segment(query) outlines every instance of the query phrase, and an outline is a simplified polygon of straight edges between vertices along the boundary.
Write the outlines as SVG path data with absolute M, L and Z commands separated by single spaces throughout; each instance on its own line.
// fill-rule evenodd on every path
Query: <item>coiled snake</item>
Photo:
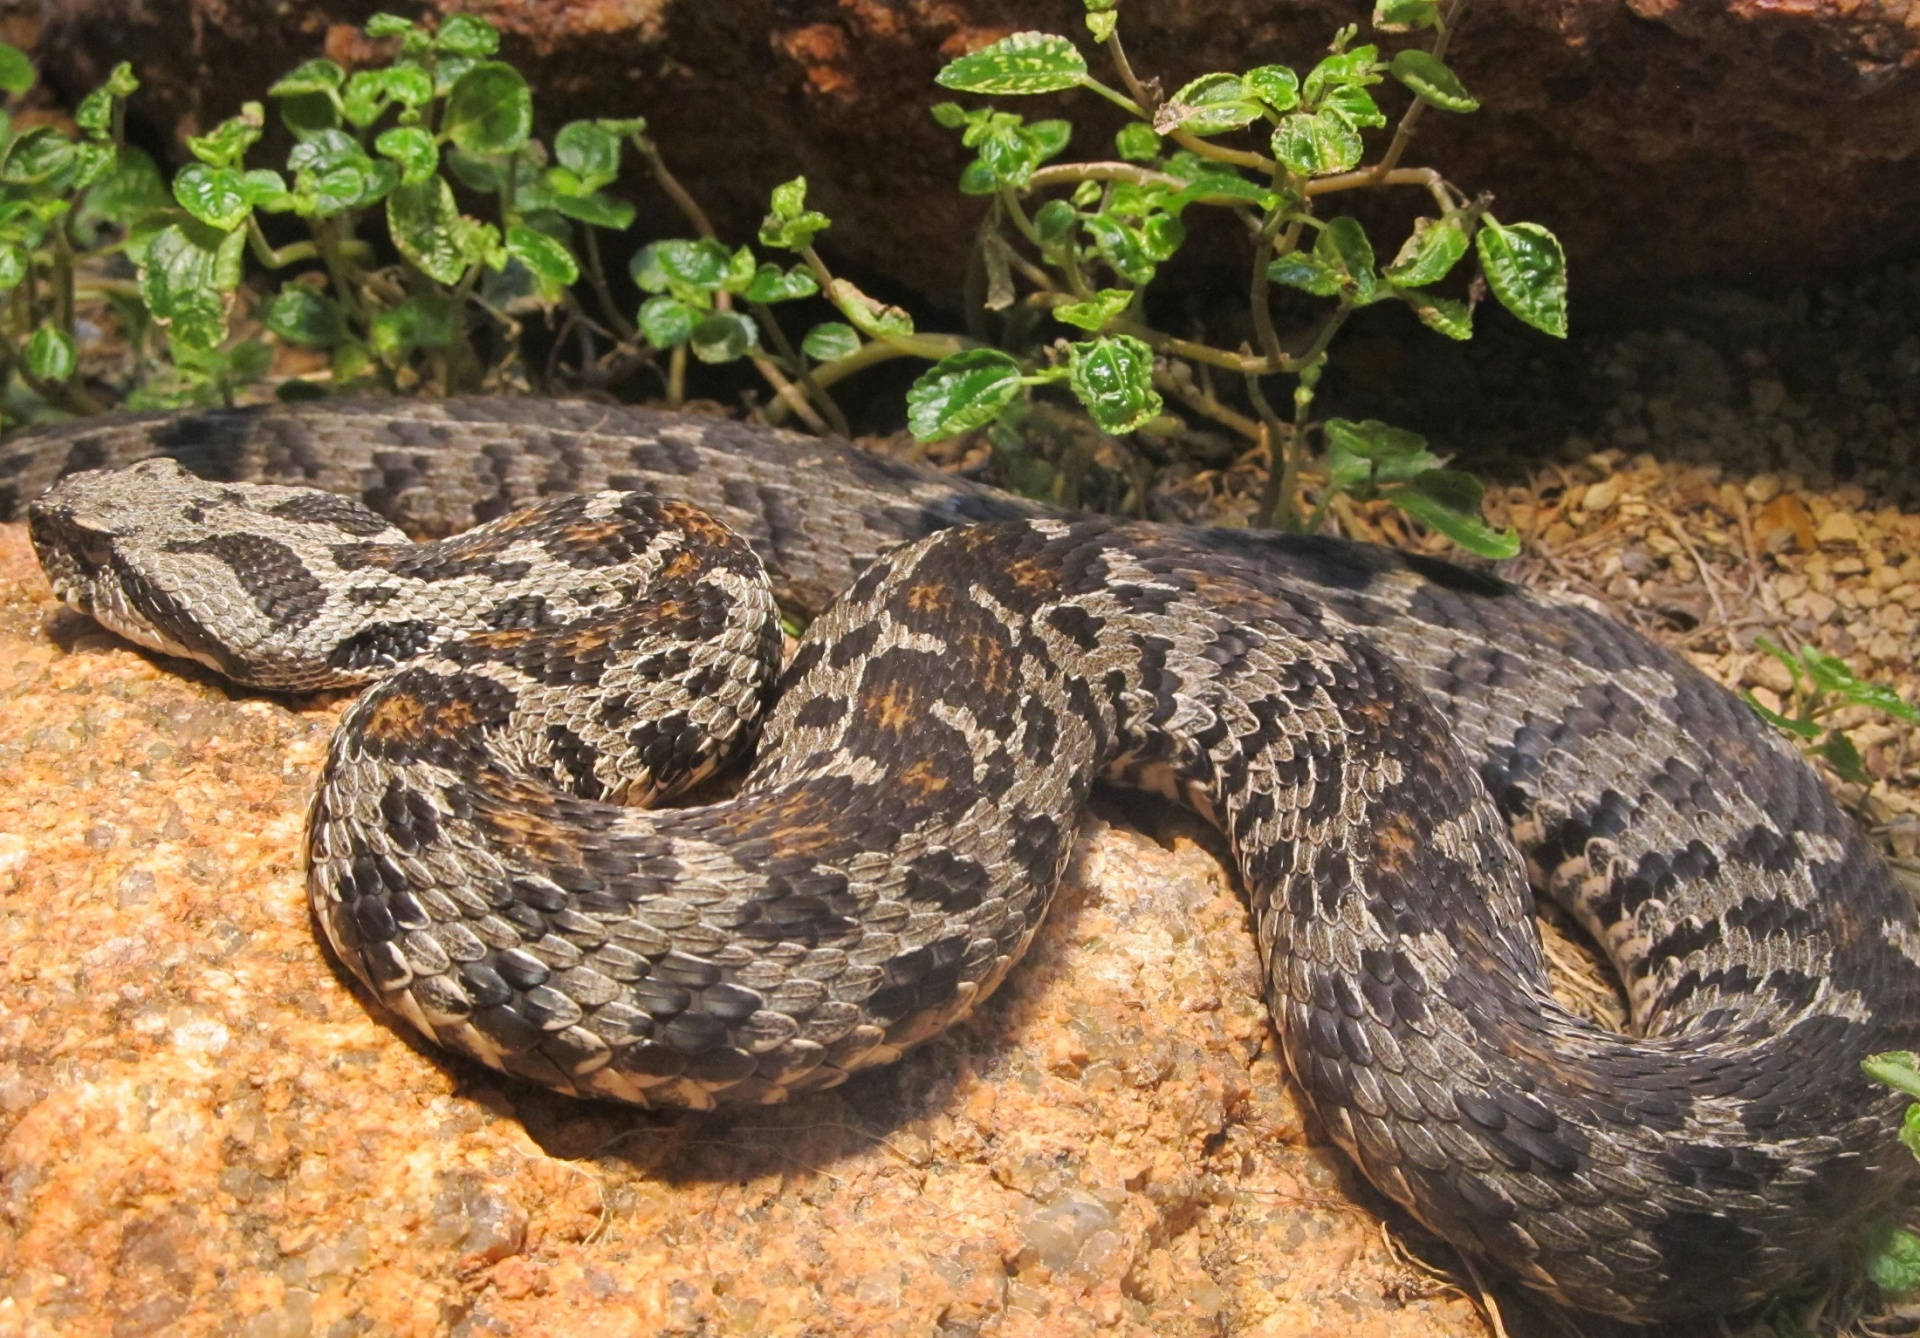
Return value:
M 1600 616 L 1437 563 L 1343 542 L 1056 516 L 1000 493 L 835 445 L 701 418 L 564 402 L 340 403 L 84 422 L 0 445 L 0 517 L 31 509 L 32 535 L 58 594 L 127 636 L 271 687 L 384 677 L 351 709 L 333 745 L 309 824 L 310 894 L 333 949 L 379 996 L 440 1043 L 556 1089 L 659 1106 L 779 1100 L 833 1084 L 941 1031 L 991 991 L 1027 945 L 1062 870 L 1088 789 L 1102 776 L 1176 795 L 1226 832 L 1266 959 L 1270 1004 L 1290 1067 L 1330 1132 L 1381 1189 L 1463 1249 L 1567 1304 L 1636 1319 L 1724 1310 L 1767 1295 L 1848 1245 L 1913 1169 L 1893 1135 L 1902 1103 L 1860 1075 L 1864 1054 L 1920 1043 L 1920 942 L 1912 906 L 1812 772 L 1731 696 L 1672 655 Z M 1627 985 L 1635 1034 L 1596 1029 L 1552 1001 L 1510 825 L 1552 894 L 1606 947 Z M 784 673 L 755 764 L 736 799 L 653 813 L 618 804 L 704 776 L 730 737 L 752 735 L 780 645 L 758 558 L 782 604 L 820 615 Z M 473 533 L 416 549 L 397 531 L 450 535 Z

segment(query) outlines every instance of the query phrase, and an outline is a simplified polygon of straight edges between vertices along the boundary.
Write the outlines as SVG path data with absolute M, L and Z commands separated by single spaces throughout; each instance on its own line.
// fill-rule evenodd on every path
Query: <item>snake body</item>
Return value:
M 135 639 L 277 687 L 376 677 L 335 737 L 309 825 L 310 894 L 339 957 L 421 1031 L 499 1068 L 566 1091 L 662 1106 L 779 1100 L 827 1086 L 939 1033 L 993 989 L 1029 942 L 1059 878 L 1088 789 L 1103 777 L 1165 792 L 1221 826 L 1252 905 L 1276 1027 L 1291 1069 L 1329 1131 L 1378 1187 L 1461 1248 L 1565 1304 L 1636 1320 L 1723 1311 L 1765 1297 L 1850 1245 L 1907 1181 L 1913 1161 L 1894 1138 L 1902 1101 L 1861 1076 L 1864 1055 L 1920 1044 L 1920 938 L 1912 905 L 1810 769 L 1728 693 L 1666 651 L 1597 614 L 1442 564 L 1347 542 L 1065 517 L 982 487 L 824 442 L 688 416 L 547 401 L 348 402 L 85 422 L 0 445 L 0 517 L 31 509 L 34 539 L 57 592 Z M 1615 1035 L 1552 1000 L 1512 829 L 1545 885 L 1606 948 L 1627 986 L 1634 1032 Z M 650 813 L 620 804 L 697 780 L 768 701 L 779 641 L 761 559 L 781 604 L 818 614 L 782 678 L 752 771 L 732 800 Z M 462 536 L 415 548 L 394 525 L 415 533 Z

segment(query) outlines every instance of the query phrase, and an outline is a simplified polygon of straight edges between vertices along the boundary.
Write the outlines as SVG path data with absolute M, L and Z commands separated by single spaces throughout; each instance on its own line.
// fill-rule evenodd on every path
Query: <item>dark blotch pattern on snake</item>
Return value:
M 1864 1054 L 1920 1044 L 1920 942 L 1911 905 L 1812 772 L 1730 695 L 1668 653 L 1598 615 L 1450 567 L 1345 542 L 1066 518 L 977 486 L 826 443 L 685 416 L 577 404 L 483 401 L 314 405 L 82 423 L 0 445 L 0 514 L 16 513 L 60 475 L 166 455 L 139 475 L 72 477 L 33 509 L 34 536 L 57 590 L 129 636 L 280 687 L 386 675 L 353 707 L 332 749 L 311 821 L 311 893 L 334 950 L 399 1012 L 442 1043 L 554 1088 L 656 1105 L 777 1100 L 833 1084 L 942 1030 L 992 990 L 1028 943 L 1060 874 L 1087 789 L 1102 776 L 1176 795 L 1222 826 L 1252 904 L 1274 1017 L 1290 1066 L 1328 1129 L 1381 1189 L 1462 1248 L 1565 1303 L 1634 1319 L 1722 1310 L 1759 1298 L 1847 1248 L 1912 1170 L 1893 1133 L 1903 1103 L 1859 1074 Z M 1607 948 L 1627 985 L 1635 1034 L 1598 1030 L 1552 1001 L 1512 828 L 1543 883 Z M 649 813 L 616 803 L 686 783 L 714 765 L 709 732 L 751 734 L 778 646 L 753 554 L 765 560 L 781 603 L 821 615 L 786 670 L 750 777 L 727 803 Z M 739 531 L 752 553 L 693 508 L 623 490 L 695 502 Z M 416 549 L 388 522 L 425 534 L 483 529 Z M 230 486 L 241 479 L 317 486 L 342 496 Z

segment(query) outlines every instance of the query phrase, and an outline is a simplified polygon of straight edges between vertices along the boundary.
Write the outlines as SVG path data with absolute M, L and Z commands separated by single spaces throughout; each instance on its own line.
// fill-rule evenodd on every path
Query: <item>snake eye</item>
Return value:
M 75 527 L 74 542 L 75 551 L 90 568 L 106 568 L 112 564 L 114 549 L 112 537 L 104 531 L 82 525 Z

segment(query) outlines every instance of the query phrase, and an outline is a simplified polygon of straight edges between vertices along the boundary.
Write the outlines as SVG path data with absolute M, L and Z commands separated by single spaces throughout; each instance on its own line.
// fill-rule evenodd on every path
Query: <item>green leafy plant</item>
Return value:
M 141 240 L 140 221 L 164 201 L 164 189 L 150 159 L 123 144 L 124 102 L 139 85 L 124 63 L 75 109 L 74 133 L 48 124 L 18 129 L 7 115 L 0 113 L 0 302 L 0 377 L 5 377 L 9 407 L 22 397 L 75 413 L 98 412 L 103 406 L 87 391 L 82 373 L 78 303 L 93 297 L 130 297 L 130 286 L 101 277 L 100 271 L 114 253 Z M 0 91 L 16 96 L 32 88 L 36 74 L 25 54 L 0 43 Z
M 910 395 L 910 427 L 923 438 L 972 429 L 1019 408 L 1035 387 L 1063 382 L 1102 430 L 1121 434 L 1154 424 L 1168 395 L 1266 449 L 1271 467 L 1259 519 L 1297 529 L 1316 529 L 1337 497 L 1383 497 L 1477 553 L 1509 555 L 1518 540 L 1481 520 L 1479 482 L 1444 466 L 1417 434 L 1378 422 L 1314 417 L 1315 392 L 1335 337 L 1353 311 L 1383 302 L 1401 302 L 1422 322 L 1456 340 L 1471 337 L 1477 282 L 1441 289 L 1472 250 L 1487 289 L 1520 319 L 1552 335 L 1565 335 L 1565 263 L 1556 239 L 1536 223 L 1504 223 L 1432 168 L 1402 166 L 1413 126 L 1428 108 L 1463 114 L 1478 106 L 1443 60 L 1459 0 L 1380 0 L 1372 19 L 1381 32 L 1430 34 L 1430 43 L 1387 55 L 1343 28 L 1325 57 L 1302 72 L 1280 64 L 1200 75 L 1164 99 L 1134 73 L 1118 34 L 1116 0 L 1085 0 L 1087 29 L 1104 48 L 1122 87 L 1096 80 L 1075 44 L 1056 34 L 1020 32 L 948 64 L 937 81 L 959 92 L 1000 97 L 1087 90 L 1128 113 L 1111 160 L 1054 163 L 1072 138 L 1069 123 L 944 102 L 933 111 L 976 155 L 961 175 L 961 190 L 990 199 L 978 252 L 986 307 L 1002 317 L 1001 348 L 970 348 L 937 362 Z M 1246 287 L 1252 345 L 1221 348 L 1156 328 L 1146 298 L 1151 283 L 1184 242 L 1191 209 L 1226 210 L 1251 238 Z M 1327 203 L 1345 192 L 1384 187 L 1424 190 L 1433 208 L 1384 264 L 1360 222 L 1348 215 L 1324 216 Z M 1371 89 L 1392 78 L 1411 95 L 1378 157 L 1367 162 L 1367 133 L 1391 124 Z M 1278 289 L 1330 303 L 1322 313 L 1283 332 Z M 1269 382 L 1291 381 L 1291 414 L 1275 412 Z M 1239 408 L 1213 387 L 1216 376 L 1237 384 Z M 1084 337 L 1048 337 L 1049 318 Z
M 1825 761 L 1841 779 L 1867 787 L 1872 784 L 1856 745 L 1845 731 L 1829 723 L 1834 713 L 1849 707 L 1865 707 L 1908 723 L 1920 723 L 1920 713 L 1889 687 L 1858 678 L 1844 662 L 1804 644 L 1792 651 L 1765 637 L 1756 638 L 1756 646 L 1787 667 L 1792 686 L 1784 713 L 1764 707 L 1750 692 L 1744 695 L 1749 706 L 1763 719 L 1801 742 L 1805 754 Z
M 1878 1288 L 1889 1296 L 1902 1296 L 1920 1291 L 1920 1236 L 1902 1226 L 1890 1225 L 1880 1230 L 1868 1246 L 1866 1261 L 1867 1273 Z M 1871 1055 L 1861 1063 L 1867 1076 L 1915 1100 L 1907 1106 L 1899 1134 L 1901 1141 L 1915 1157 L 1920 1158 L 1920 1056 L 1902 1050 Z
M 1447 467 L 1419 435 L 1378 421 L 1315 416 L 1315 396 L 1333 339 L 1354 310 L 1395 301 L 1450 337 L 1467 338 L 1483 290 L 1542 330 L 1565 333 L 1565 274 L 1557 241 L 1537 224 L 1504 224 L 1432 169 L 1401 165 L 1412 127 L 1427 107 L 1462 113 L 1476 105 L 1442 59 L 1461 1 L 1381 0 L 1374 26 L 1428 39 L 1386 57 L 1345 28 L 1315 65 L 1205 74 L 1162 100 L 1134 75 L 1118 38 L 1115 0 L 1085 0 L 1088 27 L 1115 65 L 1122 89 L 1097 81 L 1067 38 L 1022 32 L 950 63 L 937 77 L 950 89 L 995 96 L 1087 90 L 1128 112 L 1111 160 L 1057 163 L 1073 137 L 1070 123 L 944 102 L 933 111 L 973 152 L 960 188 L 988 199 L 974 266 L 984 315 L 968 336 L 917 331 L 911 316 L 832 273 L 815 242 L 831 221 L 808 203 L 804 177 L 775 188 L 754 246 L 725 244 L 634 118 L 572 121 L 545 143 L 533 135 L 532 95 L 486 20 L 456 13 L 433 29 L 377 13 L 364 31 L 391 48 L 387 63 L 350 72 L 326 58 L 306 62 L 273 84 L 267 95 L 293 145 L 273 167 L 256 162 L 269 114 L 259 102 L 186 144 L 193 159 L 164 186 L 152 170 L 111 172 L 145 162 L 119 148 L 119 106 L 134 84 L 124 68 L 80 109 L 80 141 L 28 131 L 0 159 L 13 233 L 0 229 L 0 290 L 14 287 L 9 359 L 34 395 L 69 412 L 91 407 L 76 373 L 70 273 L 91 216 L 113 223 L 138 278 L 107 287 L 143 364 L 125 398 L 137 406 L 227 399 L 269 366 L 273 339 L 319 352 L 324 374 L 282 385 L 283 395 L 371 383 L 453 391 L 527 379 L 519 322 L 530 313 L 580 330 L 586 376 L 604 382 L 663 353 L 668 398 L 682 398 L 690 364 L 749 363 L 775 392 L 766 416 L 846 431 L 830 389 L 843 378 L 891 357 L 932 361 L 908 394 L 909 427 L 923 439 L 985 428 L 1017 485 L 1057 496 L 1072 482 L 1031 447 L 1042 430 L 1035 391 L 1062 386 L 1100 434 L 1172 435 L 1167 398 L 1246 437 L 1270 462 L 1261 519 L 1316 529 L 1339 499 L 1381 497 L 1478 553 L 1510 554 L 1518 540 L 1482 520 L 1479 482 Z M 1147 290 L 1186 239 L 1188 210 L 1225 210 L 1247 230 L 1251 343 L 1226 349 L 1154 325 Z M 631 151 L 697 234 L 656 240 L 630 256 L 638 309 L 615 298 L 603 269 L 598 234 L 631 226 L 634 206 L 610 191 Z M 1327 198 L 1369 187 L 1422 189 L 1434 207 L 1384 265 L 1353 216 L 1322 216 Z M 1366 163 L 1367 133 L 1391 124 L 1370 90 L 1392 78 L 1410 95 L 1379 157 Z M 256 305 L 242 279 L 249 262 L 282 277 Z M 810 310 L 805 335 L 790 341 L 774 312 L 793 303 Z M 1276 380 L 1289 388 L 1291 413 L 1271 408 Z M 32 77 L 17 51 L 0 80 Z M 1481 278 L 1463 277 L 1472 250 Z
M 267 116 L 258 102 L 186 146 L 196 159 L 174 177 L 171 192 L 185 216 L 159 232 L 141 260 L 142 295 L 154 316 L 165 324 L 176 359 L 201 356 L 225 340 L 244 249 L 268 269 L 301 268 L 266 302 L 260 317 L 267 330 L 291 343 L 326 350 L 337 386 L 372 379 L 399 386 L 425 377 L 446 391 L 476 387 L 489 377 L 482 342 L 489 331 L 503 335 L 501 362 L 517 358 L 515 313 L 575 302 L 570 288 L 582 275 L 581 249 L 598 269 L 593 229 L 625 229 L 634 207 L 603 190 L 618 175 L 623 137 L 643 127 L 633 120 L 576 121 L 560 128 L 551 149 L 532 136 L 532 96 L 520 72 L 496 58 L 499 34 L 482 18 L 451 14 L 432 33 L 392 14 L 376 14 L 365 34 L 395 44 L 389 63 L 349 73 L 330 59 L 309 60 L 267 90 L 294 142 L 281 168 L 248 167 L 247 156 L 262 136 Z M 284 214 L 304 225 L 309 237 L 274 247 L 261 220 Z M 377 211 L 399 260 L 387 261 L 361 237 L 363 222 Z M 461 199 L 484 201 L 493 217 L 484 220 L 462 210 Z

